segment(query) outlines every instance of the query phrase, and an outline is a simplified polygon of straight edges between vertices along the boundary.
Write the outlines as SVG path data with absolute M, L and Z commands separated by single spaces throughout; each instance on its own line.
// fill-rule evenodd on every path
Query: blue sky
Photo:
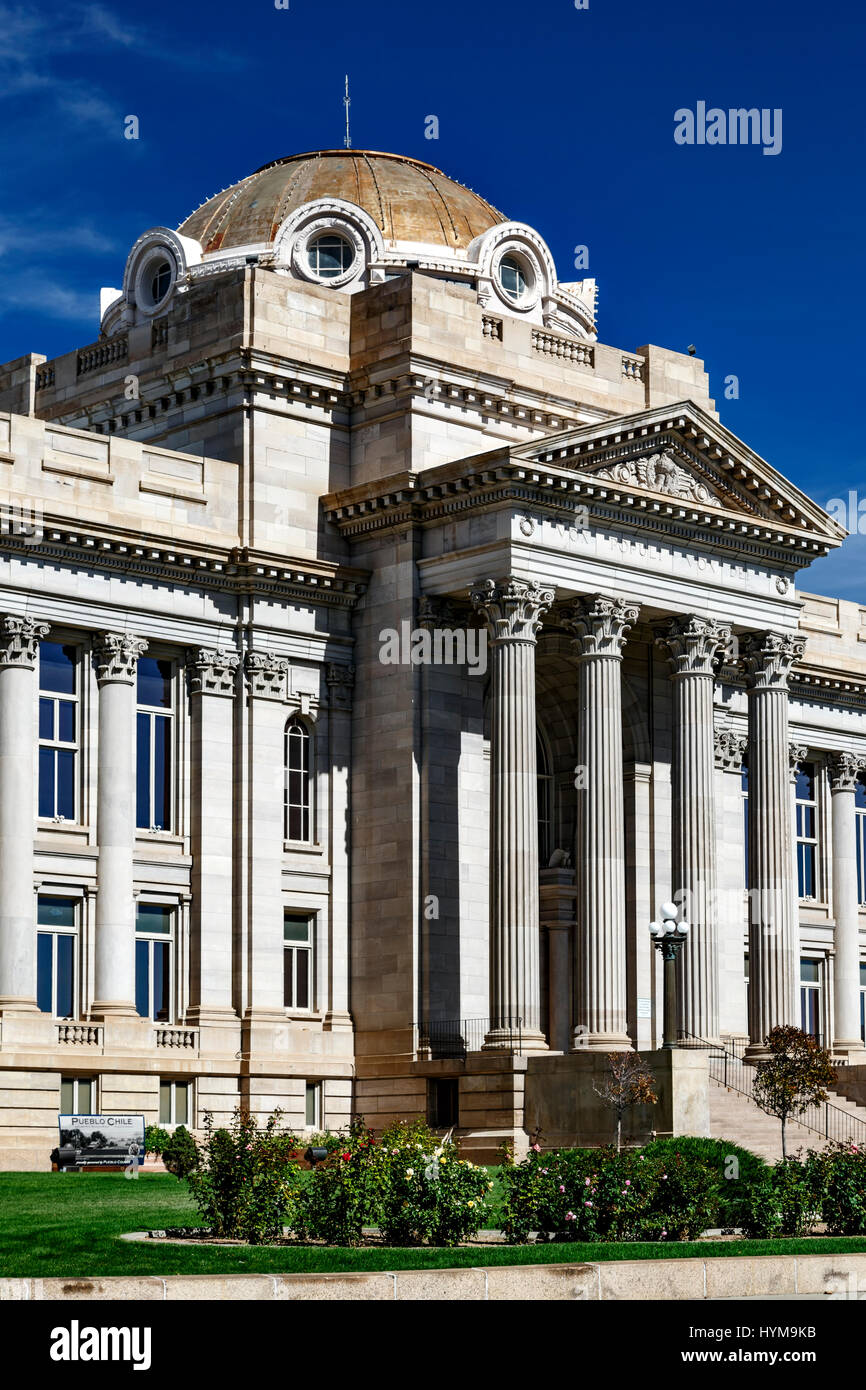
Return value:
M 693 343 L 705 360 L 722 422 L 823 505 L 854 490 L 866 513 L 866 461 L 862 442 L 864 266 L 863 62 L 866 16 L 853 0 L 822 7 L 796 0 L 733 0 L 711 7 L 690 0 L 590 0 L 586 11 L 565 0 L 406 3 L 293 0 L 279 11 L 271 0 L 150 0 L 147 6 L 47 1 L 37 8 L 0 4 L 0 361 L 30 350 L 52 355 L 96 339 L 99 286 L 120 284 L 126 255 L 136 236 L 154 224 L 176 225 L 206 197 L 274 157 L 343 143 L 342 74 L 351 75 L 353 144 L 426 158 L 545 235 L 565 280 L 589 273 L 599 280 L 599 337 L 625 349 L 651 342 L 681 350 Z M 766 157 L 759 147 L 677 145 L 673 112 L 701 101 L 709 106 L 782 108 L 782 153 Z M 802 587 L 866 602 L 866 533 L 804 575 Z M 573 270 L 574 246 L 589 247 L 589 270 Z M 124 116 L 140 120 L 140 140 L 123 139 Z M 425 116 L 439 117 L 439 140 L 424 139 Z M 739 399 L 724 399 L 724 379 L 738 377 Z

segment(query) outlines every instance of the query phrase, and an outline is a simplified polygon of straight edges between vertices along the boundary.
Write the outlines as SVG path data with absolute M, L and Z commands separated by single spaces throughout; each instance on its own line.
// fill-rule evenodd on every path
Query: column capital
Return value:
M 844 752 L 834 752 L 828 755 L 827 763 L 830 780 L 831 792 L 850 792 L 855 791 L 860 773 L 866 772 L 866 755 Z
M 758 691 L 778 689 L 787 690 L 791 671 L 795 662 L 803 657 L 807 640 L 801 636 L 773 631 L 747 634 L 739 641 L 748 689 Z
M 0 668 L 13 666 L 28 669 L 34 669 L 38 656 L 38 644 L 48 633 L 50 629 L 49 625 L 30 618 L 23 618 L 4 614 L 0 620 Z
M 788 751 L 789 753 L 789 762 L 790 778 L 792 783 L 796 784 L 802 762 L 805 760 L 808 754 L 808 746 L 794 743 L 790 743 Z
M 574 636 L 573 646 L 579 658 L 601 657 L 621 659 L 627 633 L 637 620 L 639 608 L 621 599 L 613 599 L 597 594 L 576 601 L 570 610 L 563 615 L 562 623 Z
M 272 650 L 255 651 L 249 650 L 244 655 L 244 676 L 250 696 L 270 699 L 285 702 L 287 691 L 288 659 L 277 656 Z
M 237 688 L 237 675 L 240 663 L 239 653 L 232 649 L 223 649 L 194 648 L 188 651 L 186 665 L 191 696 L 210 695 L 233 698 Z
M 93 655 L 96 667 L 97 682 L 100 686 L 111 683 L 134 684 L 136 677 L 136 663 L 148 648 L 148 641 L 126 633 L 106 632 L 96 636 L 93 645 Z
M 352 694 L 355 678 L 355 665 L 343 665 L 335 663 L 329 663 L 326 668 L 326 682 L 328 687 L 331 706 L 335 709 L 350 709 L 352 700 Z
M 748 743 L 747 734 L 742 734 L 730 729 L 722 729 L 714 731 L 714 749 L 715 765 L 718 769 L 728 772 L 740 773 L 743 763 Z
M 666 651 L 675 677 L 693 675 L 713 677 L 716 658 L 731 640 L 731 626 L 694 614 L 667 620 L 655 628 L 655 643 Z
M 537 583 L 508 578 L 501 581 L 487 579 L 474 586 L 471 592 L 471 600 L 474 610 L 480 613 L 486 622 L 490 641 L 494 644 L 512 641 L 534 642 L 544 613 L 554 602 L 554 589 L 541 587 Z
M 465 625 L 458 618 L 453 604 L 446 598 L 421 594 L 418 600 L 418 626 L 424 628 L 442 626 L 451 628 Z

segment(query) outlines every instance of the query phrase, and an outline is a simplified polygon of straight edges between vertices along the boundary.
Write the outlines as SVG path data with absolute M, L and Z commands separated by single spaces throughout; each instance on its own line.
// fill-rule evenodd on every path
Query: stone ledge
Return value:
M 838 1255 L 817 1253 L 803 1256 L 773 1256 L 668 1259 L 587 1263 L 522 1265 L 329 1274 L 130 1276 L 99 1278 L 0 1279 L 0 1301 L 251 1301 L 356 1301 L 645 1300 L 691 1300 L 823 1294 L 837 1298 L 850 1297 L 849 1276 L 854 1276 L 854 1288 L 866 1286 L 866 1254 Z

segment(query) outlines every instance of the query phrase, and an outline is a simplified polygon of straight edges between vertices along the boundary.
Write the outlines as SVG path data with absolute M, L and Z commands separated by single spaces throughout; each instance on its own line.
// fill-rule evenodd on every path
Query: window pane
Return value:
M 802 982 L 818 983 L 820 978 L 820 962 L 815 960 L 802 959 L 800 963 L 800 978 Z
M 77 650 L 74 646 L 67 646 L 50 642 L 41 642 L 40 647 L 40 690 L 57 692 L 63 694 L 75 694 L 75 665 Z
M 39 739 L 51 740 L 54 738 L 54 711 L 55 703 L 52 699 L 40 698 L 39 703 Z
M 136 905 L 136 931 L 166 935 L 171 933 L 173 916 L 173 909 L 160 904 L 140 903 Z
M 57 782 L 56 799 L 56 814 L 62 815 L 68 820 L 75 820 L 75 753 L 70 750 L 59 750 L 56 754 Z
M 73 998 L 74 974 L 74 937 L 70 935 L 58 935 L 56 941 L 56 971 L 57 975 L 56 994 L 56 1008 L 57 1016 L 63 1018 L 72 1017 L 74 1013 Z
M 48 933 L 37 933 L 37 1003 L 40 1010 L 47 1013 L 53 1013 L 52 985 L 53 981 L 53 945 L 54 937 Z
M 860 773 L 855 788 L 855 803 L 858 809 L 866 809 L 866 775 Z
M 176 1083 L 175 1090 L 175 1123 L 180 1124 L 187 1125 L 189 1118 L 189 1088 L 188 1084 Z
M 318 1125 L 318 1088 L 317 1084 L 307 1082 L 306 1087 L 305 1122 L 308 1127 L 314 1127 Z
M 60 1089 L 60 1114 L 85 1113 L 81 1111 L 76 1111 L 74 1091 L 74 1078 L 61 1078 Z
M 75 911 L 75 903 L 73 899 L 41 895 L 37 899 L 37 922 L 39 926 L 48 926 L 58 929 L 74 929 L 76 924 Z
M 62 742 L 74 742 L 76 737 L 76 722 L 75 717 L 76 707 L 74 703 L 67 701 L 58 701 L 58 728 L 57 737 Z
M 814 764 L 804 762 L 797 773 L 796 784 L 796 796 L 798 800 L 814 801 Z
M 171 823 L 170 796 L 171 792 L 171 762 L 170 758 L 171 738 L 171 721 L 168 717 L 156 716 L 153 721 L 154 759 L 154 789 L 153 824 L 160 826 L 164 830 L 170 829 Z
M 153 956 L 153 1017 L 155 1021 L 170 1022 L 170 945 L 165 942 L 154 942 L 152 946 Z
M 310 965 L 311 953 L 305 949 L 298 949 L 297 954 L 297 988 L 296 1007 L 300 1009 L 306 1009 L 310 1007 Z
M 289 942 L 299 942 L 306 943 L 310 941 L 311 921 L 308 917 L 285 913 L 284 918 L 284 941 Z
M 294 1002 L 293 973 L 294 959 L 295 951 L 290 948 L 284 950 L 284 1007 L 294 1007 Z
M 305 820 L 303 812 L 298 808 L 294 807 L 290 807 L 288 817 L 288 833 L 287 838 L 291 840 L 299 841 L 304 839 L 304 828 Z
M 137 667 L 137 696 L 139 704 L 167 708 L 171 708 L 171 688 L 172 662 L 145 656 L 139 659 Z
M 55 813 L 55 753 L 53 749 L 40 747 L 39 752 L 39 759 L 38 816 L 43 817 L 53 817 Z
M 139 828 L 149 829 L 152 823 L 150 808 L 150 715 L 138 713 L 137 717 L 136 790 L 136 823 Z
M 149 943 L 139 939 L 136 943 L 136 1010 L 141 1017 L 149 1017 Z
M 93 1084 L 91 1078 L 82 1078 L 78 1080 L 78 1113 L 85 1114 L 93 1113 Z
M 166 1124 L 171 1123 L 171 1083 L 160 1082 L 159 1109 L 159 1120 L 160 1124 Z

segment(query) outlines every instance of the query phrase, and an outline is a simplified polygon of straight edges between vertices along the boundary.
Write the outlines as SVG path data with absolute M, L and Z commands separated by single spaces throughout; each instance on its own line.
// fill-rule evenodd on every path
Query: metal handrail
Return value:
M 501 1030 L 512 1035 L 512 1045 L 501 1049 L 505 1055 L 521 1055 L 523 1030 L 529 1026 L 529 1021 L 523 1017 L 502 1016 L 493 1018 L 478 1018 L 424 1021 L 415 1025 L 416 1037 L 416 1051 L 429 1052 L 431 1060 L 465 1060 L 469 1053 L 480 1051 L 488 1034 L 494 1030 Z
M 737 1052 L 721 1043 L 710 1042 L 684 1030 L 678 1030 L 679 1046 L 707 1049 L 710 1076 L 727 1088 L 744 1095 L 755 1103 L 753 1093 L 754 1080 L 761 1064 L 749 1065 Z M 841 1143 L 856 1142 L 860 1145 L 866 1144 L 866 1120 L 852 1115 L 829 1101 L 810 1104 L 801 1114 L 790 1116 L 790 1122 L 794 1122 L 826 1139 Z

